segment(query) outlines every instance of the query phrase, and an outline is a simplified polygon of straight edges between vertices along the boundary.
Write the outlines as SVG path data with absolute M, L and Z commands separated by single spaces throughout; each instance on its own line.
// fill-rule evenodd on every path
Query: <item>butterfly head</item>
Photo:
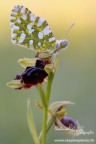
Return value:
M 56 51 L 61 50 L 64 48 L 66 48 L 68 45 L 68 40 L 64 39 L 65 40 L 56 40 Z

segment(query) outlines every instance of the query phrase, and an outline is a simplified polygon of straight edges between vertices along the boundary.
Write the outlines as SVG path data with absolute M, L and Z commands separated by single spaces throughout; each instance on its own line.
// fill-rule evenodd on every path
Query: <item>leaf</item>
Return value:
M 32 112 L 31 107 L 31 102 L 29 98 L 27 101 L 27 119 L 30 132 L 35 144 L 40 144 L 39 140 L 35 126 L 35 125 Z

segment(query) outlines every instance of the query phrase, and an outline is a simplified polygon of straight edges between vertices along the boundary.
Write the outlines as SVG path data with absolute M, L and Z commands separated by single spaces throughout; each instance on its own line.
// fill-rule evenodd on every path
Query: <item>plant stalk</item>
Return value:
M 42 141 L 41 139 L 42 143 L 42 144 L 46 144 L 46 131 L 47 119 L 47 108 L 44 108 L 43 111 L 43 115 L 42 128 Z
M 41 133 L 39 137 L 41 142 L 41 144 L 46 144 L 46 140 L 47 126 L 47 122 L 48 108 L 49 102 L 51 90 L 52 83 L 54 76 L 53 72 L 51 72 L 48 77 L 48 82 L 46 92 L 46 96 L 45 97 L 46 99 L 45 100 L 47 104 L 45 108 L 45 105 L 42 106 L 44 106 L 43 111 L 43 118 L 42 125 L 42 129 Z
M 46 96 L 47 106 L 49 104 L 50 96 L 52 84 L 54 76 L 54 74 L 55 73 L 51 72 L 48 77 L 48 83 L 46 92 Z
M 45 94 L 41 84 L 39 84 L 38 83 L 37 88 L 39 92 L 42 103 L 43 107 L 47 108 L 45 107 L 47 107 L 45 96 Z

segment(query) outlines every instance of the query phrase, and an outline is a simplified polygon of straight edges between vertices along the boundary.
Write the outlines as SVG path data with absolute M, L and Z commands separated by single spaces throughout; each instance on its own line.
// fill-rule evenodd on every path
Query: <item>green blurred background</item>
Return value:
M 53 84 L 50 103 L 54 101 L 63 100 L 69 100 L 76 103 L 74 106 L 68 106 L 68 115 L 71 116 L 80 122 L 80 124 L 84 127 L 85 131 L 96 131 L 96 69 L 96 0 L 49 0 L 4 0 L 0 2 L 0 63 L 0 144 L 32 144 L 33 142 L 31 137 L 29 131 L 26 118 L 26 103 L 29 96 L 32 100 L 32 106 L 36 124 L 39 133 L 41 126 L 42 111 L 38 109 L 34 106 L 34 101 L 36 98 L 39 102 L 39 96 L 35 88 L 27 90 L 16 91 L 7 87 L 6 88 L 6 83 L 14 78 L 17 73 L 23 72 L 23 70 L 17 62 L 19 58 L 29 57 L 30 58 L 34 56 L 32 52 L 19 46 L 16 46 L 11 43 L 10 25 L 10 13 L 13 6 L 18 4 L 23 5 L 28 8 L 34 13 L 46 19 L 48 22 L 57 40 L 58 39 L 62 39 L 70 24 L 74 21 L 76 25 L 74 27 L 66 38 L 69 40 L 69 47 L 64 51 L 60 55 L 60 61 L 59 68 L 56 74 Z M 49 132 L 47 140 L 47 144 L 55 144 L 54 139 L 58 139 L 73 138 L 61 132 L 55 131 L 54 126 L 50 132 Z M 95 138 L 96 132 L 94 135 L 79 136 L 78 138 L 84 138 L 91 139 Z

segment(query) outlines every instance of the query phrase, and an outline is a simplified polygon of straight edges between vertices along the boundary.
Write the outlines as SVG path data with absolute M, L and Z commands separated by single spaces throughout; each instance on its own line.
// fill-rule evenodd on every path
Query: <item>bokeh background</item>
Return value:
M 31 10 L 35 14 L 45 18 L 48 22 L 57 40 L 58 39 L 62 39 L 65 33 L 68 29 L 70 25 L 74 20 L 75 26 L 71 31 L 66 38 L 69 40 L 69 45 L 67 49 L 60 54 L 60 61 L 59 68 L 56 74 L 53 84 L 50 103 L 54 101 L 63 100 L 69 100 L 76 103 L 74 106 L 68 106 L 68 115 L 79 121 L 80 124 L 84 127 L 85 131 L 93 131 L 95 134 L 93 135 L 79 136 L 78 138 L 95 139 L 96 124 L 96 0 L 34 0 L 0 0 L 0 144 L 31 144 L 33 143 L 28 127 L 26 117 L 26 103 L 29 96 L 32 100 L 32 107 L 37 128 L 39 133 L 41 126 L 42 111 L 35 107 L 34 102 L 36 98 L 39 102 L 39 96 L 35 88 L 27 90 L 16 91 L 7 87 L 6 88 L 6 83 L 14 78 L 17 73 L 23 72 L 23 70 L 17 62 L 19 58 L 28 57 L 30 58 L 34 56 L 33 52 L 30 51 L 19 46 L 16 46 L 11 43 L 10 25 L 10 12 L 14 5 L 23 5 Z M 53 127 L 49 132 L 47 140 L 47 144 L 55 144 L 54 139 L 59 139 L 72 138 L 72 137 L 61 132 L 57 132 Z

